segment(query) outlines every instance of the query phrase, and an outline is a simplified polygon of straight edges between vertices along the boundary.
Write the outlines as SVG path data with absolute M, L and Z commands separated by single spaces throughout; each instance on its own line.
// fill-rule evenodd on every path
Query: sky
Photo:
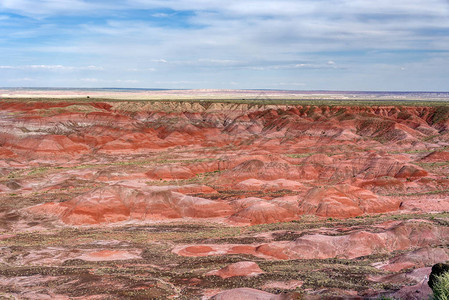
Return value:
M 0 0 L 0 87 L 166 88 L 171 89 L 262 89 L 368 91 L 449 91 L 449 0 L 237 0 Z

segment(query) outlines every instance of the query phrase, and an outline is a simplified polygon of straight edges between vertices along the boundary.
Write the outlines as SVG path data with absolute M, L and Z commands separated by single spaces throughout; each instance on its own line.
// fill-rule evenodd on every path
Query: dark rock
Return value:
M 429 287 L 433 289 L 434 284 L 436 283 L 437 277 L 438 276 L 447 272 L 449 272 L 449 264 L 439 263 L 437 264 L 435 264 L 432 268 L 431 274 L 430 274 L 428 283 Z
M 16 190 L 21 188 L 21 186 L 17 181 L 11 180 L 13 181 L 8 181 L 6 184 L 6 186 L 12 190 Z

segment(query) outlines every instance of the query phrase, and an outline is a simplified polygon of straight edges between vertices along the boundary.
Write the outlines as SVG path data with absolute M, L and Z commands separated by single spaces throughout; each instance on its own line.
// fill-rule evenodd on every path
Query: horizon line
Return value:
M 92 90 L 131 90 L 162 91 L 233 91 L 279 91 L 304 93 L 317 92 L 328 92 L 351 93 L 449 93 L 449 90 L 445 91 L 427 90 L 429 91 L 421 90 L 350 90 L 342 90 L 320 89 L 303 90 L 301 89 L 286 89 L 254 88 L 229 89 L 211 88 L 161 88 L 153 87 L 155 88 L 141 87 L 72 87 L 0 87 L 0 89 L 7 90 L 19 89 L 26 90 L 28 89 L 33 90 L 83 90 L 87 91 Z

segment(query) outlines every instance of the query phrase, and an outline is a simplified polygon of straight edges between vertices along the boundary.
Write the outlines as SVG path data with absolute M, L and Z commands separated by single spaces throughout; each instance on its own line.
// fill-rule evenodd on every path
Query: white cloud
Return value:
M 66 67 L 61 65 L 29 65 L 31 66 L 26 66 L 22 68 L 29 69 L 35 69 L 52 70 L 71 70 L 74 68 L 70 67 Z
M 21 70 L 39 70 L 60 71 L 72 71 L 87 70 L 98 71 L 105 70 L 103 69 L 105 68 L 96 66 L 76 67 L 72 66 L 54 65 L 35 65 L 17 66 L 1 65 L 0 69 Z
M 132 72 L 155 72 L 156 70 L 156 68 L 130 68 L 128 69 L 127 70 L 127 71 Z
M 81 78 L 80 81 L 92 83 L 102 82 L 103 81 L 97 78 Z
M 100 1 L 92 1 L 88 2 L 80 0 L 42 0 L 38 1 L 32 0 L 3 0 L 0 3 L 0 9 L 14 12 L 28 16 L 45 16 L 62 14 L 67 15 L 80 13 L 88 11 L 94 12 L 102 8 L 104 9 L 112 6 L 106 5 Z
M 449 51 L 449 2 L 445 0 L 375 0 L 278 0 L 135 0 L 117 1 L 95 0 L 1 0 L 0 12 L 11 12 L 34 18 L 28 25 L 7 20 L 0 46 L 0 69 L 9 74 L 15 72 L 22 78 L 30 72 L 54 75 L 55 80 L 69 80 L 74 84 L 81 82 L 79 77 L 64 79 L 61 72 L 68 78 L 70 74 L 80 74 L 100 80 L 91 84 L 139 84 L 173 86 L 227 85 L 235 87 L 231 82 L 239 82 L 240 87 L 261 87 L 268 82 L 278 86 L 295 87 L 295 81 L 311 88 L 315 85 L 337 82 L 351 86 L 350 79 L 376 68 L 378 77 L 388 78 L 380 72 L 391 72 L 405 66 L 406 71 L 419 69 L 408 66 L 414 60 L 417 65 L 431 63 L 436 51 Z M 441 64 L 432 67 L 434 78 L 448 78 Z M 135 10 L 147 9 L 147 17 L 132 17 Z M 66 15 L 73 18 L 62 26 L 54 21 Z M 132 80 L 116 79 L 117 74 Z M 379 63 L 393 67 L 381 69 Z M 22 62 L 46 62 L 26 65 Z M 395 74 L 392 82 L 400 80 Z
M 173 16 L 173 14 L 161 13 L 154 13 L 156 14 L 152 14 L 151 16 L 157 18 L 166 18 L 172 16 Z
M 100 71 L 105 69 L 102 67 L 91 65 L 90 66 L 84 67 L 79 67 L 79 69 L 84 70 L 93 70 Z
M 119 80 L 115 80 L 115 82 L 120 83 L 130 83 L 135 84 L 133 83 L 138 83 L 141 81 L 137 80 L 125 80 L 117 79 Z

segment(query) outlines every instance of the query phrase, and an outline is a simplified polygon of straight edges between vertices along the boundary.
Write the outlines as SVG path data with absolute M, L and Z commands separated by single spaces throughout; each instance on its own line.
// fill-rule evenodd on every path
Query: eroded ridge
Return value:
M 433 263 L 447 260 L 449 193 L 449 110 L 446 105 L 374 105 L 275 105 L 207 102 L 119 101 L 44 101 L 6 100 L 0 103 L 0 131 L 1 255 L 0 292 L 9 296 L 27 298 L 57 297 L 138 298 L 179 297 L 227 299 L 233 295 L 259 294 L 270 298 L 284 291 L 292 297 L 375 297 L 381 295 L 424 295 L 431 292 L 421 284 Z M 234 287 L 246 288 L 220 293 Z

